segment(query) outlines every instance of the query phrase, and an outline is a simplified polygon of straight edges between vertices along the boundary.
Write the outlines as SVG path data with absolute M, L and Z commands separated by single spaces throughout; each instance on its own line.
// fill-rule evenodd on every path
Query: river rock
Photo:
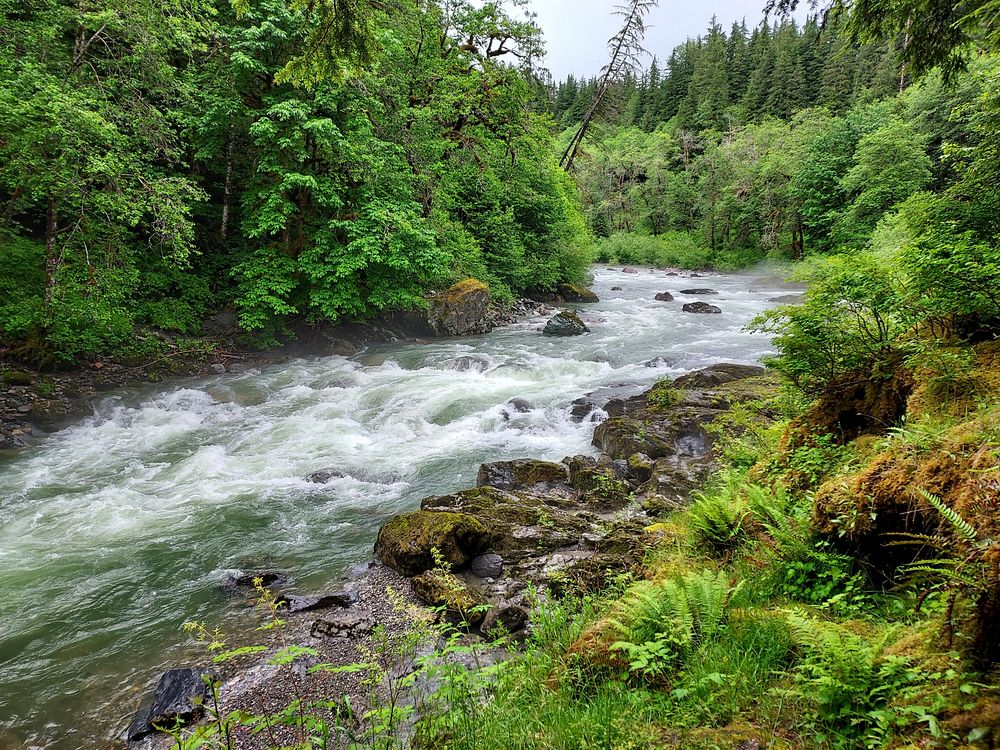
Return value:
M 798 293 L 800 294 L 788 294 L 770 298 L 769 297 L 768 302 L 784 304 L 799 304 L 803 302 L 804 298 L 804 294 Z
M 254 587 L 256 579 L 260 579 L 263 586 L 267 587 L 286 580 L 285 574 L 279 571 L 267 570 L 252 570 L 248 571 L 236 570 L 227 573 L 227 584 L 233 587 L 244 588 L 250 588 Z
M 295 613 L 307 612 L 336 607 L 346 608 L 357 602 L 358 598 L 356 593 L 344 590 L 327 594 L 312 596 L 300 596 L 289 594 L 282 594 L 277 597 L 277 601 L 285 605 L 284 611 Z
M 548 335 L 565 336 L 571 336 L 580 335 L 586 333 L 590 330 L 582 320 L 575 312 L 569 311 L 562 311 L 549 320 L 544 329 L 543 333 Z
M 674 300 L 674 296 L 669 292 L 660 292 L 655 295 L 654 300 L 664 302 L 669 302 Z
M 689 289 L 681 290 L 680 294 L 691 295 L 716 295 L 719 293 L 717 291 L 712 289 L 706 288 L 695 288 Z
M 689 313 L 712 314 L 719 314 L 723 312 L 720 307 L 703 302 L 697 302 L 693 303 L 688 303 L 683 305 L 682 310 Z
M 649 368 L 654 368 L 667 367 L 672 363 L 662 356 L 658 356 L 654 358 L 645 362 L 644 365 Z
M 375 545 L 375 554 L 385 564 L 404 575 L 413 576 L 436 567 L 433 550 L 437 550 L 447 563 L 457 568 L 464 566 L 470 559 L 487 547 L 493 535 L 486 523 L 470 515 L 458 512 L 430 512 L 423 510 L 396 516 L 380 528 Z
M 523 398 L 513 398 L 508 401 L 506 405 L 515 412 L 520 413 L 527 413 L 531 411 L 532 407 L 531 403 L 527 400 Z
M 611 286 L 611 291 L 622 291 L 623 289 L 622 287 L 618 286 L 613 286 L 612 288 Z
M 677 378 L 673 383 L 674 388 L 692 389 L 697 388 L 710 388 L 748 378 L 761 376 L 766 374 L 766 369 L 760 366 L 731 363 L 719 363 Z
M 464 355 L 448 361 L 444 365 L 444 369 L 448 370 L 461 372 L 468 371 L 484 372 L 488 369 L 491 363 L 490 359 L 483 355 Z
M 374 629 L 375 623 L 369 612 L 348 612 L 341 615 L 316 620 L 311 624 L 310 635 L 314 638 L 345 638 L 358 637 L 369 633 Z
M 477 487 L 491 487 L 505 490 L 556 484 L 567 482 L 569 477 L 567 468 L 564 464 L 531 459 L 520 459 L 482 464 L 477 475 Z
M 598 295 L 588 288 L 581 285 L 569 283 L 560 283 L 557 288 L 557 292 L 566 302 L 579 303 L 596 303 L 600 301 Z
M 428 323 L 437 335 L 460 335 L 489 332 L 491 326 L 488 319 L 489 293 L 487 286 L 477 279 L 469 278 L 457 283 L 445 291 L 437 295 L 430 300 L 428 312 Z
M 325 468 L 312 473 L 306 476 L 304 480 L 312 483 L 321 484 L 326 484 L 334 479 L 343 478 L 347 475 L 334 468 Z
M 201 669 L 170 669 L 162 675 L 153 693 L 152 697 L 135 715 L 127 733 L 127 741 L 134 742 L 156 731 L 154 725 L 171 727 L 177 719 L 185 723 L 198 717 L 203 711 L 202 703 L 206 697 L 208 688 L 204 679 L 212 673 Z
M 597 405 L 589 399 L 585 398 L 580 398 L 573 401 L 570 407 L 570 413 L 571 419 L 575 422 L 582 422 L 593 415 L 598 409 Z
M 631 274 L 636 274 L 639 272 L 635 269 L 630 267 L 626 267 L 622 269 L 622 273 Z
M 469 566 L 470 571 L 475 575 L 481 578 L 491 578 L 495 579 L 502 576 L 504 568 L 504 563 L 503 559 L 500 555 L 493 553 L 488 553 L 479 555 L 471 560 Z

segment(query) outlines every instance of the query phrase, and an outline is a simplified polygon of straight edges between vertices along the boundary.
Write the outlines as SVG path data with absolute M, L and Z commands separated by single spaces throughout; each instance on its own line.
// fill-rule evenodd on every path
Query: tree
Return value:
M 623 25 L 616 35 L 609 40 L 608 46 L 612 56 L 603 69 L 594 95 L 578 129 L 560 159 L 560 165 L 570 170 L 581 145 L 594 118 L 599 112 L 614 84 L 619 83 L 627 74 L 634 74 L 638 66 L 640 55 L 644 52 L 642 44 L 645 33 L 645 17 L 652 8 L 658 6 L 658 0 L 629 0 L 628 4 L 616 6 L 615 14 L 624 19 Z

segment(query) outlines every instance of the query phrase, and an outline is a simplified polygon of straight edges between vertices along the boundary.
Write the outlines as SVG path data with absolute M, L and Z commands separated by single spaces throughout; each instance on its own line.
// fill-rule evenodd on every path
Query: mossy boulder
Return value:
M 655 466 L 655 462 L 647 455 L 643 453 L 633 453 L 628 457 L 627 461 L 630 473 L 637 481 L 642 482 L 648 481 L 652 476 Z
M 582 303 L 596 303 L 600 301 L 598 296 L 593 291 L 582 285 L 570 283 L 563 283 L 558 285 L 557 290 L 558 294 L 567 302 Z
M 675 454 L 674 441 L 669 437 L 664 436 L 652 426 L 640 420 L 623 417 L 613 417 L 599 424 L 595 430 L 592 443 L 613 458 L 626 458 L 635 453 L 643 453 L 653 459 Z
M 447 563 L 457 568 L 466 564 L 470 559 L 488 546 L 493 536 L 491 527 L 479 519 L 467 514 L 455 512 L 430 512 L 422 510 L 412 513 L 396 516 L 380 528 L 375 545 L 375 554 L 385 564 L 403 574 L 410 576 L 432 569 L 435 565 L 433 550 L 437 550 Z
M 572 336 L 581 335 L 589 332 L 589 329 L 577 313 L 570 311 L 562 311 L 549 320 L 542 332 L 547 335 L 562 336 Z
M 4 370 L 0 375 L 4 384 L 11 386 L 23 386 L 30 385 L 33 381 L 33 376 L 27 372 L 16 370 Z
M 728 383 L 748 378 L 764 375 L 766 371 L 763 367 L 757 366 L 732 363 L 719 363 L 677 378 L 673 383 L 675 388 L 684 389 L 699 389 L 716 387 Z
M 502 489 L 513 489 L 533 487 L 539 485 L 550 485 L 568 482 L 569 477 L 567 468 L 564 464 L 531 459 L 518 459 L 484 464 L 478 469 L 477 486 L 482 487 L 486 486 Z
M 605 509 L 619 509 L 626 505 L 630 497 L 631 489 L 627 483 L 621 479 L 613 468 L 596 466 L 592 468 L 582 468 L 574 473 L 572 486 L 579 491 L 589 506 Z
M 443 607 L 450 618 L 460 620 L 476 626 L 483 621 L 486 613 L 485 605 L 489 604 L 484 596 L 472 588 L 464 581 L 453 574 L 436 570 L 429 570 L 413 578 L 412 583 L 414 593 L 423 601 L 432 607 Z
M 489 291 L 487 285 L 476 279 L 470 278 L 459 282 L 430 300 L 428 314 L 428 323 L 438 335 L 462 335 L 489 332 L 492 328 L 489 318 Z

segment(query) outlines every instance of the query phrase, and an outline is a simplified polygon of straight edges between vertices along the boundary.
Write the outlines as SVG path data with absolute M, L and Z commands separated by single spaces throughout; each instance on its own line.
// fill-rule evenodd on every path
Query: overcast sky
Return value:
M 548 49 L 547 66 L 557 81 L 570 74 L 587 77 L 597 73 L 607 60 L 607 40 L 616 32 L 619 19 L 611 13 L 620 0 L 532 0 L 531 6 L 538 14 L 538 22 L 544 33 Z M 750 28 L 762 21 L 765 0 L 707 0 L 700 2 L 685 0 L 661 0 L 659 7 L 652 10 L 648 17 L 649 26 L 645 47 L 662 61 L 677 44 L 704 31 L 714 13 L 727 31 L 731 23 L 745 18 Z

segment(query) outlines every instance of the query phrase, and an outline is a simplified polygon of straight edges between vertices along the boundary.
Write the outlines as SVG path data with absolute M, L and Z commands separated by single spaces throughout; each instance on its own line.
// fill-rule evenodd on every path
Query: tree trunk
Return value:
M 223 243 L 228 239 L 231 199 L 234 167 L 233 164 L 233 155 L 235 136 L 235 123 L 231 118 L 226 153 L 226 166 L 224 192 L 221 218 L 220 225 L 220 237 Z
M 54 294 L 58 274 L 62 261 L 61 253 L 57 252 L 56 239 L 58 228 L 58 220 L 55 199 L 49 197 L 46 214 L 45 241 L 45 262 L 44 305 L 47 309 L 51 304 Z

